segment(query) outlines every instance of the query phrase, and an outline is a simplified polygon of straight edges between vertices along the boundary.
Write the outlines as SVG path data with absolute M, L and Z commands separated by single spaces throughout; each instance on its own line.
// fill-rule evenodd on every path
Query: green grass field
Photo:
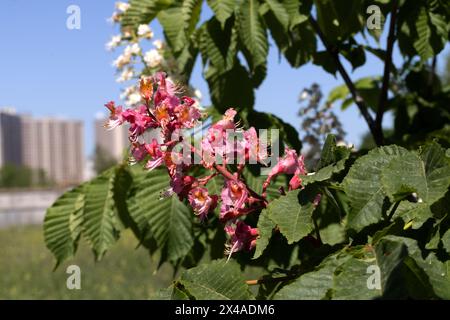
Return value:
M 166 287 L 172 282 L 172 269 L 164 265 L 156 274 L 157 259 L 152 260 L 145 249 L 141 248 L 136 249 L 137 241 L 130 232 L 124 232 L 116 245 L 109 251 L 101 262 L 95 262 L 93 254 L 86 244 L 81 244 L 75 258 L 60 266 L 53 272 L 54 258 L 44 245 L 42 226 L 29 226 L 0 229 L 0 300 L 9 299 L 148 299 L 161 288 Z M 69 290 L 66 286 L 67 277 L 66 268 L 73 263 L 81 268 L 81 290 Z

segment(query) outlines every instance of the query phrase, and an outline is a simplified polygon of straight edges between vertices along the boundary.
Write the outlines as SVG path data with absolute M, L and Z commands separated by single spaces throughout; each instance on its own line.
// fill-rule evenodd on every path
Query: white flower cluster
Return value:
M 154 33 L 148 24 L 141 24 L 135 31 L 121 28 L 121 33 L 111 37 L 110 41 L 105 44 L 107 51 L 113 51 L 120 47 L 124 48 L 122 53 L 118 55 L 112 64 L 116 69 L 117 75 L 116 82 L 123 83 L 131 82 L 138 83 L 138 79 L 144 74 L 150 74 L 159 71 L 167 71 L 170 75 L 169 65 L 174 65 L 166 60 L 165 47 L 164 42 L 158 39 L 153 39 L 152 46 L 149 50 L 145 51 L 141 45 L 141 41 L 148 41 L 154 38 Z M 131 107 L 136 105 L 142 101 L 139 92 L 139 88 L 135 85 L 126 87 L 122 92 L 121 97 L 127 106 Z M 115 6 L 115 10 L 112 16 L 109 20 L 113 23 L 120 23 L 123 16 L 130 7 L 129 3 L 123 2 L 116 2 Z M 202 98 L 199 90 L 195 90 L 198 101 Z

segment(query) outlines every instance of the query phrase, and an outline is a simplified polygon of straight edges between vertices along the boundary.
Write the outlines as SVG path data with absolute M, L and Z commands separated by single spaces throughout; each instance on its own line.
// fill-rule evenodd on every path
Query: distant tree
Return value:
M 95 149 L 94 162 L 94 170 L 98 173 L 100 173 L 108 169 L 118 163 L 117 162 L 117 161 L 108 151 L 101 147 L 97 145 Z
M 26 166 L 11 164 L 5 164 L 0 170 L 0 188 L 19 188 L 42 187 L 46 187 L 53 186 L 54 182 L 48 177 L 46 172 L 42 169 L 38 169 L 34 170 Z
M 30 187 L 32 184 L 32 170 L 29 168 L 12 164 L 5 164 L 0 170 L 0 188 L 11 188 Z

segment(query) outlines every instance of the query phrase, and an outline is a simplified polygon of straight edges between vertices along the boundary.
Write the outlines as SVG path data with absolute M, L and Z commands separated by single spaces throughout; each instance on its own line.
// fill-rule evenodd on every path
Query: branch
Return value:
M 393 48 L 396 36 L 395 31 L 395 27 L 396 23 L 397 15 L 398 0 L 393 0 L 392 6 L 392 10 L 387 41 L 386 57 L 385 61 L 383 78 L 381 91 L 379 99 L 378 108 L 375 121 L 378 130 L 382 132 L 382 122 L 384 113 L 386 108 L 386 104 L 389 86 L 390 76 L 391 71 L 392 59 Z
M 353 99 L 360 111 L 369 127 L 369 129 L 377 145 L 381 145 L 383 140 L 382 133 L 378 132 L 375 121 L 370 114 L 367 106 L 363 99 L 358 93 L 356 88 L 349 75 L 342 64 L 339 57 L 339 52 L 337 48 L 329 43 L 325 37 L 319 25 L 315 19 L 310 15 L 309 20 L 313 28 L 318 35 L 325 47 L 328 53 L 331 55 L 335 62 L 339 72 L 348 88 L 351 93 Z

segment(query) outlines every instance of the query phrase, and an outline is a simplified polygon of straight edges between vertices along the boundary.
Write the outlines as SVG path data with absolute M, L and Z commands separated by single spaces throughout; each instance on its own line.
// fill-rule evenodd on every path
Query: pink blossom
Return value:
M 185 128 L 193 128 L 196 122 L 201 116 L 201 115 L 198 109 L 187 104 L 181 104 L 174 108 L 174 111 L 177 117 L 178 127 Z
M 249 197 L 248 191 L 243 183 L 239 181 L 231 180 L 227 180 L 221 194 L 222 203 L 221 208 L 220 216 L 221 220 L 227 220 L 231 214 L 231 217 L 235 216 L 239 211 L 245 207 L 245 203 Z
M 226 252 L 228 255 L 228 260 L 233 253 L 243 250 L 248 251 L 252 250 L 256 245 L 256 240 L 259 234 L 258 228 L 253 228 L 246 224 L 242 221 L 238 221 L 236 225 L 232 225 L 230 224 L 225 227 L 226 232 L 230 238 L 229 244 L 227 246 Z
M 261 142 L 257 135 L 256 128 L 252 127 L 244 132 L 245 146 L 245 160 L 251 160 L 259 162 L 263 162 L 267 157 L 267 145 Z
M 193 186 L 197 185 L 197 181 L 195 177 L 187 175 L 188 176 L 184 176 L 180 174 L 175 174 L 171 179 L 170 183 L 170 187 L 164 194 L 164 196 L 170 196 L 174 194 L 174 193 L 177 194 L 180 199 L 181 200 L 185 199 L 188 195 L 189 191 L 193 188 Z
M 131 151 L 132 157 L 133 157 L 131 162 L 134 163 L 142 161 L 148 153 L 146 147 L 146 145 L 142 143 L 133 143 L 132 146 Z
M 236 129 L 236 126 L 234 122 L 234 117 L 235 117 L 237 113 L 233 108 L 229 108 L 225 113 L 225 114 L 221 120 L 216 123 L 212 125 L 212 128 L 222 131 L 224 131 L 228 129 Z
M 120 125 L 122 125 L 125 120 L 123 116 L 122 107 L 123 106 L 118 106 L 116 107 L 114 102 L 110 101 L 104 105 L 110 110 L 110 115 L 108 120 L 105 124 L 105 127 L 109 129 L 113 129 Z
M 213 195 L 214 196 L 209 196 L 207 188 L 197 187 L 198 188 L 191 189 L 188 196 L 188 200 L 194 211 L 200 218 L 202 220 L 207 216 L 209 212 L 215 208 L 217 204 L 217 196 Z
M 290 190 L 298 189 L 301 185 L 301 179 L 297 176 L 306 174 L 306 171 L 304 163 L 304 158 L 302 155 L 298 156 L 296 152 L 297 151 L 287 148 L 285 150 L 285 155 L 279 161 L 272 169 L 263 185 L 263 191 L 267 188 L 273 178 L 280 174 L 287 174 L 294 175 L 289 184 L 290 186 Z
M 147 152 L 150 156 L 151 158 L 147 163 L 145 167 L 147 169 L 152 170 L 162 164 L 164 159 L 164 154 L 161 149 L 161 148 L 156 139 L 153 139 L 151 143 L 145 145 L 145 148 Z
M 152 127 L 156 127 L 158 125 L 154 121 L 149 115 L 146 106 L 143 105 L 136 109 L 129 109 L 125 110 L 122 114 L 123 118 L 130 124 L 129 132 L 131 141 L 136 141 L 137 137 L 143 134 L 147 129 Z

